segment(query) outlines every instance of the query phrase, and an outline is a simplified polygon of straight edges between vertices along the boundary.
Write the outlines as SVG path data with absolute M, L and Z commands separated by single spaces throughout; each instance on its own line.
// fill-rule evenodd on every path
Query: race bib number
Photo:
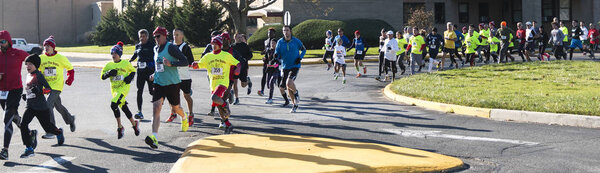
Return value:
M 56 76 L 56 67 L 46 67 L 44 71 L 44 75 L 47 76 Z
M 157 64 L 156 69 L 157 72 L 164 72 L 164 64 L 160 63 L 162 64 Z
M 505 36 L 501 36 L 501 39 L 506 40 L 508 38 Z
M 362 51 L 356 51 L 356 54 L 362 54 L 364 52 Z
M 113 77 L 113 81 L 122 81 L 123 79 L 123 75 L 118 75 Z
M 469 46 L 470 48 L 471 44 L 470 42 L 469 42 L 467 42 L 467 46 Z
M 0 100 L 6 100 L 8 96 L 9 91 L 0 91 Z
M 343 57 L 342 54 L 337 54 L 338 59 L 339 58 L 342 58 Z
M 32 92 L 32 90 L 31 89 L 27 89 L 26 92 L 27 92 L 26 97 L 26 99 L 32 99 L 36 98 L 36 94 Z
M 222 68 L 212 68 L 211 70 L 211 74 L 214 75 L 223 75 L 223 71 Z
M 414 41 L 412 44 L 413 47 L 416 47 L 417 45 L 416 41 L 415 43 Z
M 138 62 L 138 69 L 145 69 L 147 66 L 146 62 Z

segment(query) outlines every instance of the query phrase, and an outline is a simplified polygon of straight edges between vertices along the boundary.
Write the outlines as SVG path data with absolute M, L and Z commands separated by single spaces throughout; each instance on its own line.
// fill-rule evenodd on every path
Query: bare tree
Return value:
M 236 32 L 246 34 L 247 30 L 247 24 L 248 16 L 247 18 L 248 11 L 262 9 L 276 2 L 278 0 L 271 0 L 259 6 L 253 7 L 249 5 L 257 0 L 210 0 L 219 4 L 228 12 L 228 13 L 233 22 L 234 26 Z
M 424 7 L 420 7 L 415 9 L 411 9 L 411 13 L 408 20 L 408 26 L 415 27 L 415 26 L 421 29 L 427 29 L 433 27 L 434 15 L 432 10 L 427 10 L 426 11 Z

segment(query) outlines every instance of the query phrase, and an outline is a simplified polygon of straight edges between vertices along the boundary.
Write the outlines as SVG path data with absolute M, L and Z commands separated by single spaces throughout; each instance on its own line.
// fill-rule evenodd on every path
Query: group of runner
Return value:
M 463 67 L 467 64 L 472 67 L 477 63 L 501 63 L 515 60 L 511 54 L 518 54 L 524 62 L 531 61 L 531 56 L 543 61 L 549 61 L 552 53 L 557 60 L 562 59 L 566 60 L 568 55 L 564 52 L 569 52 L 569 61 L 573 56 L 573 52 L 577 48 L 590 58 L 595 59 L 595 52 L 598 48 L 598 44 L 600 40 L 600 34 L 595 24 L 589 23 L 587 28 L 584 22 L 572 21 L 572 28 L 570 32 L 562 21 L 554 18 L 551 29 L 546 30 L 535 21 L 516 24 L 516 31 L 508 27 L 507 22 L 501 21 L 499 29 L 493 22 L 465 26 L 460 31 L 456 24 L 448 22 L 446 26 L 446 31 L 439 33 L 437 28 L 431 28 L 429 33 L 424 29 L 413 27 L 405 27 L 403 31 L 392 32 L 394 31 L 382 29 L 379 41 L 379 66 L 377 80 L 390 81 L 389 70 L 392 74 L 391 78 L 392 82 L 396 78 L 397 66 L 401 69 L 401 75 L 407 71 L 404 61 L 410 66 L 411 74 L 419 73 L 425 65 L 425 61 L 429 62 L 428 73 L 436 66 L 439 71 L 449 68 L 459 68 L 459 60 Z M 338 28 L 338 35 L 334 37 L 329 29 L 325 34 L 324 53 L 323 60 L 327 65 L 327 71 L 332 66 L 328 59 L 337 66 L 341 66 L 345 77 L 345 55 L 352 47 L 357 48 L 354 57 L 354 64 L 357 71 L 357 79 L 366 73 L 366 67 L 361 64 L 368 48 L 360 35 L 360 31 L 356 30 L 352 43 L 348 43 L 348 38 L 343 35 L 343 28 Z M 446 66 L 446 55 L 450 56 L 450 66 Z M 546 51 L 548 47 L 552 48 L 549 55 Z M 337 79 L 337 67 L 333 77 Z M 381 75 L 385 73 L 385 79 Z M 343 83 L 347 83 L 344 77 Z M 360 68 L 364 69 L 361 74 Z M 442 56 L 438 57 L 441 51 Z

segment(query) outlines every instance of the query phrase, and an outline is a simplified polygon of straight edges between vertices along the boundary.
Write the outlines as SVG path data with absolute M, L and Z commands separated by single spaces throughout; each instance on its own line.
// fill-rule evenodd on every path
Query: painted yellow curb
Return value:
M 299 172 L 435 172 L 451 170 L 462 167 L 463 163 L 460 159 L 430 152 L 419 150 L 380 144 L 349 141 L 324 138 L 302 136 L 267 134 L 237 134 L 233 135 L 225 135 L 213 136 L 198 140 L 188 145 L 187 149 L 169 172 L 174 173 L 211 172 L 254 172 L 267 173 L 272 172 L 279 173 L 284 172 L 288 173 Z
M 399 95 L 395 93 L 391 90 L 391 83 L 384 88 L 384 95 L 393 100 L 399 102 L 406 104 L 413 105 L 426 108 L 426 109 L 430 109 L 444 112 L 449 113 L 454 113 L 464 115 L 479 117 L 486 118 L 490 118 L 491 109 L 464 106 L 451 104 L 441 103 L 429 101 L 422 100 L 405 96 Z

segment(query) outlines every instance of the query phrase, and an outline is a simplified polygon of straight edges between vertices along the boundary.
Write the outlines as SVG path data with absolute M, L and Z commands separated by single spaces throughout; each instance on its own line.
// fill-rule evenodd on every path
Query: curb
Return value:
M 422 100 L 396 94 L 390 88 L 392 84 L 388 84 L 384 89 L 383 92 L 385 96 L 397 102 L 411 105 L 447 113 L 452 113 L 469 116 L 485 118 L 498 121 L 510 121 L 530 123 L 538 123 L 552 125 L 572 126 L 576 127 L 595 128 L 600 128 L 600 117 L 569 114 L 538 112 L 517 110 L 495 109 L 473 107 L 450 104 Z
M 171 168 L 170 173 L 204 172 L 259 172 L 263 173 L 278 172 L 447 172 L 464 168 L 464 162 L 458 158 L 421 150 L 383 144 L 361 142 L 327 138 L 306 136 L 271 134 L 233 134 L 231 135 L 219 135 L 202 138 L 189 144 L 184 152 Z

